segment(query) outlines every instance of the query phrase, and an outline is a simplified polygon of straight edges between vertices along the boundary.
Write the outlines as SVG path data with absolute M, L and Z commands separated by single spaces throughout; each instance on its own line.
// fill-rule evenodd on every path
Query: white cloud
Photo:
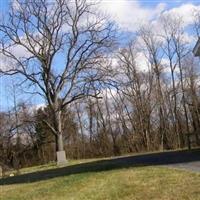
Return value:
M 12 68 L 16 67 L 16 63 L 15 60 L 8 57 L 4 55 L 0 51 L 0 70 L 7 71 L 5 70 L 14 69 Z M 10 47 L 10 50 L 9 51 L 18 59 L 23 58 L 27 58 L 31 56 L 31 54 L 23 47 L 19 45 L 15 45 L 15 46 Z
M 37 112 L 38 109 L 42 109 L 46 107 L 46 104 L 44 103 L 39 104 L 33 105 L 31 106 L 32 110 L 36 110 Z
M 149 70 L 148 61 L 148 60 L 143 53 L 138 53 L 136 59 L 137 68 L 139 71 L 146 72 Z
M 36 113 L 39 109 L 44 109 L 46 106 L 46 104 L 42 103 L 40 104 L 38 104 L 29 106 L 29 112 L 32 114 Z
M 20 10 L 21 8 L 21 7 L 18 1 L 14 0 L 12 0 L 12 8 L 16 10 Z
M 105 98 L 107 95 L 108 100 L 114 98 L 112 97 L 117 95 L 117 90 L 114 88 L 112 88 L 108 89 L 110 88 L 106 88 L 102 90 L 102 96 Z
M 177 15 L 182 17 L 185 26 L 187 26 L 193 23 L 194 21 L 194 10 L 199 10 L 200 12 L 200 5 L 194 5 L 191 3 L 183 3 L 178 7 L 167 9 L 167 5 L 164 3 L 160 3 L 156 5 L 158 6 L 152 7 L 148 7 L 140 4 L 139 1 L 121 0 L 101 0 L 100 7 L 104 12 L 108 14 L 110 18 L 118 24 L 119 28 L 120 28 L 127 31 L 131 31 L 133 32 L 137 30 L 142 24 L 146 24 L 152 21 L 157 21 L 157 20 L 161 14 L 168 15 L 168 14 L 173 16 Z
M 191 43 L 191 44 L 196 41 L 196 39 L 194 35 L 191 35 L 186 32 L 183 34 L 183 39 L 182 37 L 183 42 L 187 43 Z
M 26 58 L 31 56 L 30 52 L 27 52 L 29 51 L 22 46 L 18 45 L 15 46 L 14 45 L 12 49 L 11 50 L 11 52 L 18 58 L 26 57 Z
M 129 31 L 135 31 L 138 29 L 141 24 L 146 23 L 150 20 L 151 20 L 161 13 L 166 8 L 166 4 L 162 3 L 158 4 L 157 6 L 153 8 L 148 8 L 143 6 L 138 2 L 140 1 L 119 0 L 109 0 L 111 1 L 106 0 L 102 0 L 101 3 L 101 9 L 111 17 L 111 19 L 115 21 L 121 29 Z
M 167 10 L 162 14 L 166 15 L 165 14 L 169 15 L 168 14 L 172 16 L 178 16 L 182 17 L 183 23 L 184 21 L 184 26 L 189 26 L 187 25 L 193 24 L 194 20 L 194 11 L 196 10 L 200 11 L 200 5 L 198 6 L 191 4 L 182 4 L 181 6 Z

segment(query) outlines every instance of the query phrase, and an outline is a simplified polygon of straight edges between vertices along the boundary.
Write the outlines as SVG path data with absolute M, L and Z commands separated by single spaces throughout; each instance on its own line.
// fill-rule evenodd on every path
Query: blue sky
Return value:
M 200 0 L 140 0 L 102 0 L 99 7 L 110 16 L 110 17 L 118 26 L 122 30 L 120 31 L 129 32 L 129 36 L 135 33 L 141 24 L 150 22 L 157 19 L 160 14 L 165 13 L 177 14 L 182 15 L 185 22 L 185 26 L 186 28 L 192 24 L 192 10 L 197 7 L 200 11 Z M 12 94 L 11 96 L 12 91 L 9 91 L 10 79 L 0 77 L 0 111 L 5 110 L 12 105 Z M 22 92 L 18 92 L 17 97 L 18 97 L 18 101 L 27 99 L 31 100 L 32 103 L 37 105 L 43 103 L 42 99 L 38 97 L 34 97 L 27 95 L 21 95 Z M 0 0 L 0 17 L 8 12 L 9 4 L 12 1 L 6 0 Z M 3 63 L 0 59 L 0 67 L 2 67 Z
M 183 4 L 189 3 L 197 5 L 200 3 L 200 0 L 127 0 L 125 1 L 132 2 L 136 2 L 140 4 L 141 6 L 148 7 L 154 7 L 160 3 L 165 3 L 169 9 L 170 8 L 171 8 L 179 6 Z M 7 12 L 9 5 L 9 3 L 13 2 L 15 0 L 0 0 L 0 12 Z M 104 0 L 102 1 L 109 2 L 111 2 L 115 7 L 116 2 L 122 2 L 125 0 Z

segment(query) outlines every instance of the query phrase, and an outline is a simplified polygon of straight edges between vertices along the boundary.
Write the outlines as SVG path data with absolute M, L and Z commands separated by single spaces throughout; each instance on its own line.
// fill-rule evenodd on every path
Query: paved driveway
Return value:
M 179 169 L 182 169 L 195 172 L 200 172 L 200 161 L 194 161 L 196 162 L 181 163 L 167 165 L 167 166 Z

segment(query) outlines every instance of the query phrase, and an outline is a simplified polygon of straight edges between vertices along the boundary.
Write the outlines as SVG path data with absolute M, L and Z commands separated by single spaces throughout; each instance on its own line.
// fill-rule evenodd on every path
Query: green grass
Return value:
M 128 168 L 97 172 L 93 172 L 70 175 L 32 183 L 10 185 L 0 186 L 0 200 L 149 200 L 153 199 L 158 200 L 200 200 L 200 173 L 193 173 L 182 170 L 178 170 L 161 167 L 135 167 L 133 168 Z M 42 166 L 24 169 L 24 172 L 50 168 L 56 168 L 55 164 Z M 75 164 L 86 161 L 78 161 L 76 162 L 71 162 L 71 164 Z

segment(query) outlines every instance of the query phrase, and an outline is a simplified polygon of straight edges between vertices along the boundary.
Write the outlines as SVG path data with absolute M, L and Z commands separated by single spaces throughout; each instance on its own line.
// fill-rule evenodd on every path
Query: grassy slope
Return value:
M 114 170 L 102 172 L 95 172 L 78 174 L 61 177 L 33 183 L 1 186 L 0 190 L 1 194 L 0 199 L 3 200 L 130 200 L 137 199 L 148 200 L 152 199 L 163 200 L 190 200 L 200 200 L 200 174 L 198 173 L 187 172 L 183 170 L 177 170 L 160 167 L 136 167 L 126 169 Z M 24 171 L 28 171 L 31 169 L 27 169 Z

